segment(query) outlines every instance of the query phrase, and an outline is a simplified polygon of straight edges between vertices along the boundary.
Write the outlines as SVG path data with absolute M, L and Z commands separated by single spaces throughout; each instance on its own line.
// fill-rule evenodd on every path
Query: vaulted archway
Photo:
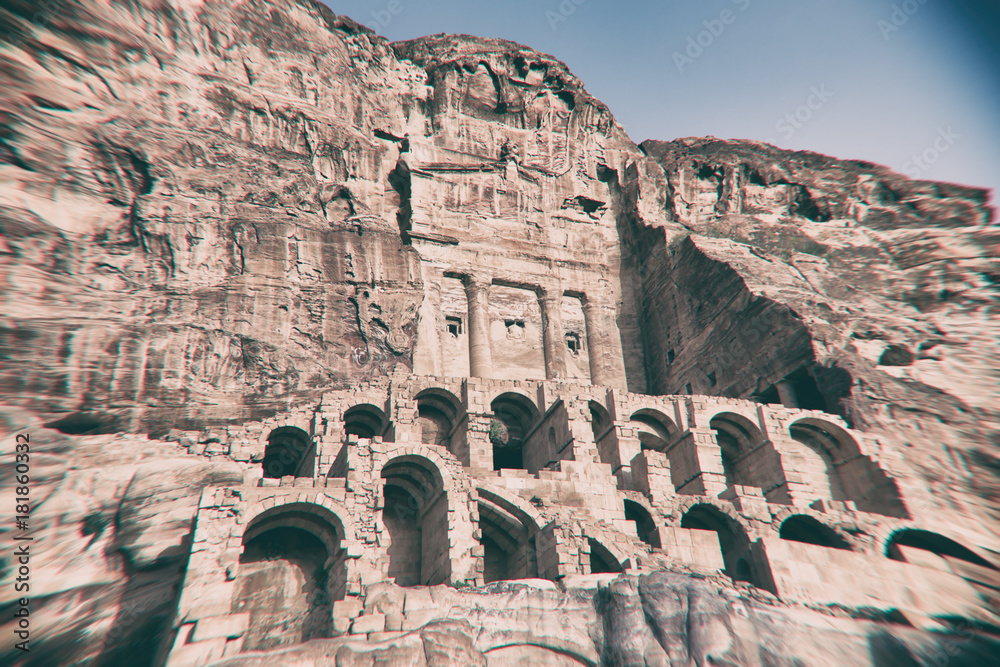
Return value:
M 539 411 L 533 402 L 523 395 L 513 392 L 508 392 L 500 395 L 491 402 L 492 417 L 490 425 L 490 440 L 493 446 L 493 468 L 497 470 L 504 469 L 525 469 L 523 448 L 526 437 L 539 419 Z
M 622 572 L 624 568 L 617 558 L 612 554 L 610 550 L 594 538 L 588 538 L 588 544 L 590 549 L 589 562 L 591 574 L 610 573 L 618 573 Z
M 661 548 L 661 542 L 659 532 L 655 521 L 650 513 L 642 504 L 626 498 L 624 501 L 625 519 L 634 524 L 636 533 L 640 540 L 654 548 Z
M 448 500 L 441 475 L 434 463 L 421 456 L 404 456 L 389 461 L 382 469 L 381 476 L 384 480 L 382 519 L 390 538 L 388 575 L 400 586 L 431 585 L 448 582 L 451 572 L 448 531 Z
M 653 450 L 662 452 L 673 440 L 680 431 L 672 420 L 660 411 L 648 408 L 644 408 L 633 413 L 629 420 L 629 426 L 635 428 L 640 442 L 641 449 Z
M 417 405 L 417 424 L 421 442 L 442 446 L 458 456 L 453 441 L 453 433 L 455 428 L 464 412 L 461 402 L 455 395 L 443 388 L 428 388 L 418 393 L 415 397 Z
M 749 537 L 744 527 L 737 521 L 716 507 L 706 504 L 696 504 L 686 511 L 681 520 L 681 528 L 704 530 L 711 530 L 717 533 L 727 574 L 735 580 L 757 583 L 757 578 L 752 566 Z
M 303 477 L 310 477 L 314 476 L 316 450 L 315 445 L 310 436 L 303 429 L 292 426 L 285 426 L 274 429 L 269 435 L 262 464 L 263 476 L 269 478 L 280 478 L 288 476 Z
M 478 502 L 479 524 L 481 535 L 480 541 L 484 549 L 484 583 L 502 580 L 529 578 L 534 578 L 538 576 L 535 542 L 536 527 L 529 520 L 527 524 L 515 509 L 505 505 L 502 499 L 480 492 Z
M 360 404 L 351 407 L 344 414 L 344 432 L 362 438 L 370 439 L 379 436 L 384 436 L 388 426 L 388 420 L 383 410 L 373 404 Z
M 815 465 L 804 471 L 807 483 L 812 483 L 821 496 L 833 500 L 849 500 L 854 502 L 859 510 L 899 517 L 907 516 L 897 484 L 868 456 L 863 455 L 857 442 L 849 432 L 835 423 L 818 418 L 810 417 L 797 420 L 790 425 L 789 432 L 791 438 L 812 453 Z
M 727 484 L 759 487 L 767 489 L 767 483 L 751 463 L 751 458 L 757 448 L 766 440 L 758 426 L 745 417 L 734 412 L 724 412 L 714 416 L 710 421 L 710 427 L 715 433 L 717 442 L 721 451 L 722 462 Z
M 249 614 L 249 626 L 244 636 L 243 650 L 261 650 L 332 636 L 331 613 L 333 601 L 343 598 L 347 587 L 346 555 L 342 546 L 344 531 L 340 520 L 326 508 L 304 502 L 281 505 L 265 511 L 253 518 L 244 532 L 240 566 L 234 583 L 231 612 Z

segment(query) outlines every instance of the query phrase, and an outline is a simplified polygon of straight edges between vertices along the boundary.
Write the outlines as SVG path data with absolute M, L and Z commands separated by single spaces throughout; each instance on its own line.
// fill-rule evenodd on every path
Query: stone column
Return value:
M 587 331 L 591 384 L 610 386 L 624 390 L 626 389 L 626 382 L 623 357 L 620 338 L 615 320 L 615 307 L 601 298 L 588 295 L 583 301 L 583 308 Z
M 779 397 L 779 399 L 784 407 L 792 409 L 797 409 L 799 405 L 796 391 L 793 384 L 787 380 L 781 380 L 775 384 Z
M 424 262 L 421 267 L 426 296 L 419 307 L 418 316 L 418 332 L 413 351 L 413 373 L 420 375 L 430 375 L 439 377 L 444 376 L 442 358 L 442 336 L 445 329 L 441 305 L 442 282 L 444 278 L 443 272 L 439 268 Z
M 539 295 L 539 301 L 543 324 L 543 341 L 546 375 L 547 379 L 566 379 L 565 343 L 563 339 L 563 330 L 561 318 L 561 291 L 553 289 L 542 289 Z
M 470 372 L 472 376 L 489 379 L 492 377 L 492 363 L 489 316 L 488 311 L 488 292 L 491 280 L 472 276 L 467 276 L 464 281 L 468 304 L 468 330 L 470 349 Z

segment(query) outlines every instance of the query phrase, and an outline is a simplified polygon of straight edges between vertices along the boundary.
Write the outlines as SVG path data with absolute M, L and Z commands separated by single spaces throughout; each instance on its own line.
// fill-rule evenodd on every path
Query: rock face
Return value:
M 417 310 L 422 299 L 419 260 L 401 241 L 396 219 L 401 200 L 388 184 L 398 146 L 386 136 L 405 135 L 420 118 L 407 119 L 424 90 L 416 67 L 401 67 L 385 43 L 347 19 L 337 19 L 322 7 L 258 3 L 189 5 L 136 4 L 120 12 L 92 2 L 52 14 L 46 31 L 32 27 L 33 4 L 14 4 L 4 20 L 23 40 L 5 49 L 5 188 L 2 204 L 11 302 L 8 316 L 12 362 L 4 374 L 5 394 L 47 411 L 78 413 L 64 431 L 135 429 L 151 431 L 245 418 L 287 406 L 293 397 L 411 365 Z M 50 363 L 29 378 L 13 369 L 36 358 L 32 350 L 48 350 Z M 370 357 L 382 359 L 378 365 L 357 363 Z
M 1000 403 L 996 328 L 998 231 L 984 190 L 907 179 L 876 165 L 711 138 L 633 144 L 609 111 L 555 58 L 503 40 L 440 35 L 393 44 L 311 0 L 76 2 L 56 9 L 18 0 L 0 7 L 0 216 L 3 443 L 30 432 L 33 535 L 32 658 L 40 664 L 749 664 L 996 664 L 997 598 Z M 14 609 L 12 563 L 2 561 L 2 609 Z M 3 662 L 25 658 L 4 645 Z
M 910 181 L 880 166 L 805 153 L 788 153 L 760 143 L 690 139 L 671 142 L 644 141 L 641 148 L 666 171 L 664 235 L 643 231 L 638 235 L 642 269 L 654 282 L 644 294 L 643 312 L 658 335 L 647 338 L 647 368 L 668 366 L 666 374 L 650 377 L 650 391 L 670 393 L 689 383 L 696 391 L 751 397 L 837 413 L 859 428 L 885 434 L 920 452 L 911 461 L 948 502 L 961 504 L 958 488 L 995 500 L 995 475 L 966 475 L 969 465 L 977 468 L 993 459 L 988 443 L 996 442 L 1000 394 L 995 360 L 1000 356 L 995 338 L 987 335 L 996 298 L 996 249 L 999 237 L 985 191 L 949 184 Z

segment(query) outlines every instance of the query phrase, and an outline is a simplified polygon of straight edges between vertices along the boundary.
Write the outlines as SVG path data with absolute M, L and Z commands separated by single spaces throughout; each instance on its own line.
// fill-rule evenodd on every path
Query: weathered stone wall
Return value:
M 297 517 L 328 512 L 330 560 L 333 633 L 399 646 L 411 631 L 447 613 L 436 591 L 422 606 L 409 601 L 428 585 L 474 586 L 477 596 L 494 589 L 481 588 L 501 572 L 524 579 L 529 590 L 552 585 L 533 578 L 556 580 L 561 591 L 609 586 L 596 592 L 598 599 L 633 579 L 610 580 L 619 572 L 648 577 L 651 570 L 695 571 L 726 587 L 730 577 L 762 601 L 809 604 L 824 604 L 901 614 L 918 627 L 935 627 L 934 616 L 961 616 L 994 622 L 982 595 L 997 581 L 996 571 L 985 566 L 989 535 L 948 529 L 933 539 L 951 542 L 937 552 L 902 545 L 934 524 L 934 516 L 908 516 L 910 501 L 893 485 L 894 501 L 860 508 L 861 499 L 833 499 L 823 490 L 853 488 L 841 481 L 851 470 L 815 469 L 812 458 L 798 456 L 783 445 L 806 425 L 852 451 L 843 454 L 890 479 L 906 473 L 901 461 L 890 464 L 878 455 L 876 441 L 845 428 L 833 415 L 710 397 L 657 397 L 609 392 L 602 405 L 585 387 L 541 381 L 531 393 L 525 382 L 465 380 L 461 395 L 485 402 L 523 390 L 551 403 L 536 419 L 543 426 L 562 410 L 585 404 L 584 427 L 592 432 L 595 418 L 620 435 L 616 448 L 636 437 L 629 414 L 644 416 L 643 428 L 653 430 L 649 420 L 675 415 L 678 421 L 657 429 L 674 435 L 658 444 L 668 452 L 689 451 L 669 466 L 687 465 L 721 492 L 692 491 L 690 483 L 678 489 L 662 471 L 668 459 L 657 449 L 644 449 L 633 458 L 629 476 L 614 473 L 612 465 L 593 461 L 628 456 L 600 451 L 593 437 L 573 445 L 573 458 L 534 473 L 513 469 L 491 471 L 462 465 L 442 447 L 426 443 L 345 437 L 335 464 L 306 477 L 261 478 L 253 451 L 240 456 L 250 486 L 205 492 L 198 515 L 191 561 L 181 597 L 171 665 L 224 657 L 254 645 L 265 611 L 247 612 L 235 602 L 232 613 L 223 613 L 235 577 L 243 577 L 239 549 L 263 530 L 311 525 Z M 765 498 L 764 489 L 727 483 L 721 467 L 724 454 L 711 427 L 723 416 L 733 424 L 739 415 L 745 428 L 760 431 L 746 440 L 772 449 L 774 473 L 784 480 L 786 493 Z M 376 388 L 327 394 L 319 411 L 331 414 L 331 408 L 362 400 L 388 405 L 408 404 L 436 387 L 434 378 L 415 378 L 397 387 Z M 613 644 L 541 642 L 591 665 L 590 650 L 615 650 Z M 347 425 L 312 419 L 313 437 L 345 430 Z M 846 586 L 861 571 L 873 573 L 870 585 Z M 547 442 L 529 439 L 524 446 L 549 451 Z M 304 640 L 288 635 L 277 643 L 288 648 Z M 277 430 L 306 416 L 272 421 Z M 507 632 L 518 632 L 516 619 L 506 618 Z M 272 512 L 272 522 L 261 528 L 258 517 Z M 480 613 L 453 600 L 471 618 Z M 202 628 L 226 627 L 224 637 Z M 195 452 L 209 449 L 186 440 Z M 597 605 L 606 622 L 618 623 Z M 258 444 L 270 441 L 261 428 Z M 489 655 L 489 642 L 476 647 Z M 698 432 L 710 435 L 699 445 Z

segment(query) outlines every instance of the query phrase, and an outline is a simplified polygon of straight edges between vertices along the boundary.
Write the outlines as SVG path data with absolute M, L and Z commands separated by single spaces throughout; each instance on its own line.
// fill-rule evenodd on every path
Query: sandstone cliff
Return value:
M 467 375 L 583 381 L 637 393 L 715 395 L 831 412 L 878 439 L 881 458 L 931 525 L 952 529 L 996 556 L 1000 406 L 996 321 L 999 236 L 986 192 L 956 185 L 911 181 L 880 166 L 784 150 L 756 142 L 690 139 L 634 145 L 608 110 L 555 58 L 506 41 L 441 35 L 396 44 L 310 0 L 80 2 L 39 10 L 33 2 L 14 0 L 0 10 L 0 229 L 3 365 L 0 370 L 5 435 L 28 429 L 40 444 L 34 466 L 35 524 L 47 552 L 36 563 L 39 660 L 135 665 L 165 656 L 201 487 L 243 482 L 243 470 L 212 449 L 225 429 L 322 400 L 324 391 L 350 389 L 369 379 Z M 944 653 L 957 664 L 987 664 L 995 645 L 987 636 L 932 635 L 882 619 L 831 618 L 829 609 L 788 608 L 721 583 L 656 572 L 574 592 L 565 586 L 527 593 L 538 611 L 499 614 L 475 597 L 519 593 L 480 589 L 449 605 L 474 623 L 432 624 L 390 646 L 328 639 L 301 645 L 281 659 L 365 665 L 391 654 L 401 664 L 483 664 L 484 626 L 526 634 L 540 617 L 590 632 L 564 651 L 578 664 L 820 664 L 831 655 L 860 664 L 922 664 Z M 511 308 L 524 310 L 505 335 L 538 338 L 530 355 L 477 355 L 442 334 L 450 309 L 463 313 L 479 293 L 455 277 L 470 267 L 487 272 Z M 570 335 L 590 336 L 581 356 L 567 355 L 549 332 L 557 312 Z M 201 458 L 163 437 L 172 429 L 203 432 Z M 563 659 L 564 653 L 511 653 L 488 664 Z M 273 664 L 274 657 L 254 655 L 231 664 Z M 561 630 L 534 625 L 550 645 Z
M 777 401 L 779 390 L 791 392 L 799 406 L 839 413 L 859 428 L 888 436 L 931 485 L 939 499 L 957 509 L 966 501 L 995 507 L 997 489 L 992 444 L 997 441 L 998 411 L 997 340 L 988 333 L 995 321 L 997 231 L 986 191 L 957 185 L 911 181 L 883 167 L 804 152 L 794 153 L 756 142 L 687 139 L 671 142 L 645 141 L 640 147 L 664 169 L 666 178 L 654 187 L 664 209 L 663 234 L 639 227 L 634 237 L 646 274 L 667 284 L 646 294 L 644 315 L 652 318 L 663 337 L 647 340 L 647 367 L 667 366 L 666 374 L 651 379 L 651 392 L 675 392 L 688 381 L 696 391 Z M 653 190 L 637 175 L 633 187 L 638 193 Z

